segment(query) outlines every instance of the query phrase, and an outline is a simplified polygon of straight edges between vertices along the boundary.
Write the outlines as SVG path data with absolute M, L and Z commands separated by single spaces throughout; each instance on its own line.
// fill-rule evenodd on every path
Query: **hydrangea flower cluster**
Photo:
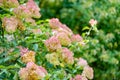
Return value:
M 86 60 L 82 58 L 80 58 L 77 60 L 77 64 L 75 64 L 79 67 L 83 68 L 82 74 L 80 74 L 82 75 L 78 74 L 73 78 L 70 80 L 84 80 L 93 79 L 93 73 L 94 75 L 93 70 L 90 66 L 89 66 Z
M 28 18 L 32 17 L 36 18 L 40 18 L 40 16 L 41 16 L 39 12 L 40 10 L 40 8 L 35 4 L 33 0 L 27 0 L 29 1 L 25 4 L 23 4 L 14 9 L 14 13 L 15 13 L 17 17 L 22 17 L 26 18 L 24 17 Z
M 28 48 L 24 48 L 20 46 L 18 48 L 20 49 L 21 59 L 21 61 L 25 63 L 26 64 L 26 68 L 22 68 L 20 69 L 19 74 L 21 80 L 38 80 L 44 78 L 46 76 L 47 72 L 42 66 L 39 66 L 34 63 L 35 61 L 35 52 L 33 51 L 29 51 Z
M 25 27 L 23 23 L 23 19 L 25 22 L 32 23 L 30 24 L 35 26 L 36 24 L 34 19 L 31 18 L 40 18 L 41 14 L 39 13 L 40 9 L 35 3 L 33 0 L 28 0 L 28 2 L 24 4 L 21 4 L 21 5 L 14 7 L 16 8 L 13 8 L 12 12 L 16 15 L 11 17 L 6 17 L 2 19 L 3 28 L 5 28 L 5 29 L 8 33 L 12 33 L 16 31 L 17 28 L 21 30 L 25 30 Z M 8 4 L 11 5 L 11 6 L 8 7 L 12 8 L 12 4 L 13 6 L 14 4 L 18 5 L 19 4 L 17 0 L 2 0 L 0 3 L 2 3 L 0 5 L 1 7 L 3 3 L 4 7 L 6 3 L 8 5 Z
M 50 19 L 49 23 L 50 27 L 52 30 L 53 36 L 49 38 L 49 39 L 45 41 L 45 46 L 47 47 L 48 51 L 53 52 L 54 52 L 54 54 L 55 56 L 60 56 L 59 59 L 56 59 L 54 58 L 58 58 L 58 57 L 51 57 L 51 59 L 47 59 L 49 62 L 55 64 L 53 65 L 57 65 L 61 62 L 62 63 L 72 64 L 74 63 L 74 59 L 73 55 L 74 55 L 67 47 L 68 46 L 73 42 L 82 42 L 82 38 L 78 33 L 77 35 L 73 34 L 73 33 L 66 25 L 61 23 L 59 20 L 60 19 L 55 18 L 51 18 L 53 19 Z M 57 63 L 51 61 L 52 58 L 55 59 L 56 60 Z M 53 54 L 49 54 L 50 55 L 46 55 L 46 58 L 51 55 L 52 56 Z M 67 48 L 64 48 L 62 47 L 66 47 Z M 58 53 L 60 54 L 57 54 Z
M 3 24 L 3 26 L 7 32 L 12 33 L 10 32 L 15 32 L 17 28 L 18 24 L 18 23 L 17 19 L 13 16 L 14 17 L 6 18 L 6 17 L 2 20 Z
M 46 76 L 47 75 L 47 71 L 41 66 L 36 65 L 34 62 L 28 62 L 25 68 L 21 68 L 19 72 L 20 78 L 22 80 L 40 80 Z
M 59 19 L 56 18 L 50 19 L 49 24 L 53 32 L 53 36 L 49 38 L 49 39 L 45 41 L 45 45 L 48 50 L 49 51 L 53 53 L 51 53 L 46 55 L 47 62 L 48 60 L 51 64 L 56 65 L 60 65 L 62 64 L 64 68 L 64 66 L 65 64 L 70 65 L 77 64 L 75 65 L 83 69 L 81 76 L 80 74 L 78 74 L 73 78 L 70 79 L 73 80 L 85 80 L 92 79 L 93 77 L 93 69 L 90 67 L 85 59 L 81 58 L 78 59 L 74 57 L 74 53 L 68 49 L 68 46 L 73 43 L 75 42 L 79 43 L 83 42 L 82 43 L 84 43 L 83 40 L 83 38 L 78 34 L 73 34 L 73 32 L 65 25 L 60 22 Z M 77 59 L 77 63 L 76 64 L 75 59 Z

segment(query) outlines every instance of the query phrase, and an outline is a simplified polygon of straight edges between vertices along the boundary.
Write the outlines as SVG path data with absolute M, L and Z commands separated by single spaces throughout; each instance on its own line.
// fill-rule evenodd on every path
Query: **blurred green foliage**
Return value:
M 90 35 L 89 40 L 90 40 L 88 44 L 83 47 L 85 48 L 78 48 L 78 51 L 75 51 L 73 52 L 79 55 L 77 56 L 84 56 L 84 58 L 88 60 L 92 67 L 94 68 L 95 72 L 95 76 L 94 80 L 119 80 L 120 78 L 120 55 L 120 0 L 40 0 L 40 2 L 39 4 L 41 9 L 42 19 L 50 18 L 55 17 L 59 18 L 61 22 L 62 22 L 68 25 L 73 31 L 77 33 L 78 31 L 81 35 L 84 32 L 88 31 L 86 30 L 82 30 L 84 27 L 89 26 L 90 26 L 88 23 L 90 19 L 94 18 L 95 19 L 98 21 L 98 27 L 99 31 L 97 34 L 93 32 Z M 74 46 L 73 49 L 74 50 Z

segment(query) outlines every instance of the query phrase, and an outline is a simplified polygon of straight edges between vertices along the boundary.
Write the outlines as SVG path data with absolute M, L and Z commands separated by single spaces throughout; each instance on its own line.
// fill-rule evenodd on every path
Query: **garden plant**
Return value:
M 98 31 L 96 27 L 97 21 L 93 19 L 89 22 L 91 26 L 90 30 L 84 35 L 87 37 L 83 38 L 78 34 L 74 34 L 72 30 L 66 25 L 60 22 L 61 21 L 57 18 L 45 19 L 43 20 L 39 17 L 43 16 L 40 13 L 40 9 L 36 3 L 32 0 L 29 0 L 25 2 L 23 2 L 19 0 L 0 0 L 0 80 L 86 80 L 93 79 L 94 77 L 94 71 L 92 67 L 88 64 L 87 60 L 86 60 L 81 56 L 80 49 L 84 48 L 86 50 L 85 45 L 89 42 L 87 39 L 90 34 L 91 30 Z M 87 54 L 86 53 L 84 57 L 86 57 Z

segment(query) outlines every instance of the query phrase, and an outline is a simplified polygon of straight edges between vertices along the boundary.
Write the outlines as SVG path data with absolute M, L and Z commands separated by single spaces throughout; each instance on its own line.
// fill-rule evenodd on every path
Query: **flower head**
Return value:
M 27 1 L 26 5 L 28 9 L 31 13 L 32 15 L 31 16 L 36 18 L 40 18 L 41 17 L 40 12 L 39 14 L 40 9 L 37 4 L 34 4 L 36 3 L 32 0 L 28 0 L 28 3 Z
M 73 64 L 74 63 L 74 59 L 73 54 L 69 49 L 65 48 L 63 48 L 62 53 L 62 58 L 65 63 L 69 64 Z
M 82 76 L 80 75 L 76 75 L 74 79 L 77 80 L 82 80 Z
M 62 25 L 60 21 L 58 21 L 60 20 L 56 18 L 52 18 L 51 20 L 50 18 L 49 24 L 52 29 L 54 29 L 58 28 Z
M 53 52 L 61 49 L 61 45 L 58 39 L 59 38 L 57 38 L 54 36 L 51 37 L 47 40 L 45 41 L 45 45 L 49 51 Z
M 64 32 L 69 35 L 73 34 L 70 28 L 69 28 L 64 24 L 63 24 L 58 20 L 60 19 L 55 18 L 51 18 L 53 19 L 50 19 L 49 23 L 51 28 L 59 32 Z
M 74 42 L 79 42 L 83 40 L 83 38 L 78 34 L 76 35 L 72 35 L 71 39 L 73 43 Z
M 60 32 L 62 33 L 59 33 L 56 35 L 58 39 L 59 40 L 61 45 L 66 46 L 70 45 L 71 43 L 71 41 L 67 34 L 63 33 L 65 32 Z
M 15 17 L 5 18 L 7 17 L 3 18 L 2 23 L 3 26 L 8 33 L 12 33 L 15 32 L 18 26 L 18 22 L 16 18 Z
M 39 66 L 32 62 L 28 62 L 26 67 L 21 69 L 20 68 L 19 75 L 21 80 L 40 80 L 46 76 L 47 72 L 42 66 Z
M 83 70 L 83 71 L 82 75 L 87 77 L 89 79 L 93 79 L 94 74 L 93 73 L 93 69 L 91 67 L 87 66 L 85 66 Z
M 30 11 L 27 7 L 26 5 L 20 5 L 20 6 L 14 9 L 14 14 L 15 12 L 16 16 L 21 18 L 22 17 L 26 18 L 31 16 L 31 12 Z
M 23 80 L 28 80 L 28 78 L 27 75 L 28 77 L 28 72 L 27 68 L 21 68 L 19 72 L 20 79 Z
M 67 25 L 63 24 L 60 26 L 63 30 L 65 30 L 71 34 L 73 34 L 72 30 L 70 28 L 69 29 Z
M 29 51 L 27 52 L 21 56 L 21 58 L 22 62 L 26 63 L 31 62 L 35 62 L 35 52 L 31 51 Z
M 73 78 L 69 80 L 89 80 L 87 78 L 81 75 L 78 74 Z
M 88 65 L 87 61 L 85 59 L 81 58 L 79 58 L 77 64 L 79 66 L 84 67 Z
M 19 6 L 19 7 L 14 9 L 14 13 L 15 13 L 17 17 L 21 17 L 28 18 L 32 17 L 36 18 L 40 18 L 40 16 L 41 16 L 39 12 L 40 10 L 38 6 L 37 6 L 33 0 L 27 0 L 29 1 L 25 4 Z
M 25 48 L 21 46 L 17 47 L 20 49 L 20 52 L 21 56 L 22 56 L 28 52 L 29 52 L 28 48 Z
M 92 18 L 89 22 L 89 23 L 91 26 L 95 26 L 97 23 L 97 21 L 93 19 Z

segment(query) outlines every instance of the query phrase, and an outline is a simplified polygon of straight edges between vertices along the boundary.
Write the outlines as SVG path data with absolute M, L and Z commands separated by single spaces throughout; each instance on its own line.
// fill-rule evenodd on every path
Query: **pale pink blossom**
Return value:
M 78 74 L 79 75 L 76 75 L 74 79 L 77 80 L 82 80 L 82 76 Z
M 19 72 L 20 79 L 23 80 L 28 80 L 28 77 L 27 77 L 29 73 L 28 72 L 27 68 L 21 68 Z
M 70 28 L 69 29 L 67 25 L 64 24 L 60 26 L 63 30 L 65 30 L 70 33 L 73 34 L 72 30 Z
M 22 18 L 25 17 L 23 18 L 31 17 L 31 13 L 32 14 L 29 9 L 28 9 L 26 5 L 20 5 L 19 7 L 14 9 L 14 14 L 15 12 L 16 16 L 21 18 L 22 16 Z
M 97 20 L 91 19 L 89 22 L 89 23 L 91 26 L 95 26 L 97 24 Z
M 56 29 L 56 31 L 60 32 L 64 32 L 69 35 L 73 34 L 73 33 L 70 28 L 69 28 L 64 24 L 63 24 L 59 21 L 60 20 L 56 18 L 52 18 L 51 20 L 50 18 L 49 24 L 52 29 Z
M 47 70 L 43 67 L 42 66 L 38 66 L 39 69 L 46 74 L 47 74 Z
M 73 64 L 74 63 L 74 59 L 73 55 L 74 55 L 69 49 L 65 48 L 63 48 L 62 53 L 62 58 L 64 62 L 65 63 L 69 64 Z
M 85 59 L 81 58 L 79 58 L 77 64 L 79 66 L 84 67 L 88 65 L 87 61 Z
M 25 48 L 21 46 L 17 47 L 20 49 L 20 52 L 21 56 L 22 56 L 28 52 L 29 52 L 28 48 Z
M 80 42 L 84 39 L 78 34 L 74 35 L 73 34 L 71 38 L 72 42 Z
M 83 70 L 82 75 L 85 76 L 89 79 L 93 79 L 94 73 L 92 68 L 88 66 L 85 66 Z
M 27 69 L 29 70 L 36 69 L 38 66 L 33 62 L 28 62 L 26 66 Z
M 54 29 L 58 28 L 62 25 L 60 21 L 58 21 L 60 20 L 56 18 L 52 18 L 51 20 L 50 18 L 49 24 L 52 29 Z
M 7 17 L 3 18 L 2 23 L 3 26 L 8 33 L 12 33 L 15 32 L 18 26 L 18 22 L 16 18 L 15 17 L 5 18 Z
M 39 11 L 40 11 L 40 9 L 36 3 L 32 0 L 28 0 L 28 3 L 27 1 L 26 5 L 28 9 L 32 14 L 32 17 L 39 18 L 41 17 L 41 15 Z
M 78 73 L 75 77 L 70 79 L 71 80 L 89 80 L 87 78 L 79 74 Z
M 71 43 L 71 41 L 67 34 L 66 34 L 63 32 L 59 33 L 56 35 L 56 36 L 60 42 L 61 45 L 66 46 L 70 45 Z
M 47 40 L 45 41 L 45 45 L 49 51 L 53 52 L 61 49 L 61 45 L 59 40 L 57 40 L 59 39 L 54 36 L 51 37 Z
M 28 50 L 28 48 L 23 48 L 25 47 L 18 46 L 18 47 L 20 50 L 21 58 L 22 62 L 26 63 L 31 62 L 35 62 L 35 52 L 33 51 Z
M 62 28 L 58 28 L 56 29 L 52 29 L 52 31 L 53 35 L 57 35 L 59 33 L 64 33 L 68 36 L 70 37 L 73 33 L 71 33 L 66 30 Z
M 45 70 L 46 69 L 41 66 L 39 66 L 32 62 L 28 62 L 25 68 L 20 69 L 19 74 L 21 80 L 40 80 L 46 76 L 47 75 L 47 71 Z
M 34 4 L 36 3 L 32 0 L 27 0 L 29 1 L 25 4 L 20 5 L 19 7 L 14 9 L 14 13 L 15 13 L 17 17 L 21 17 L 28 18 L 32 17 L 36 18 L 40 18 L 40 16 L 41 16 L 39 12 L 40 10 L 38 6 L 36 5 L 38 4 Z

